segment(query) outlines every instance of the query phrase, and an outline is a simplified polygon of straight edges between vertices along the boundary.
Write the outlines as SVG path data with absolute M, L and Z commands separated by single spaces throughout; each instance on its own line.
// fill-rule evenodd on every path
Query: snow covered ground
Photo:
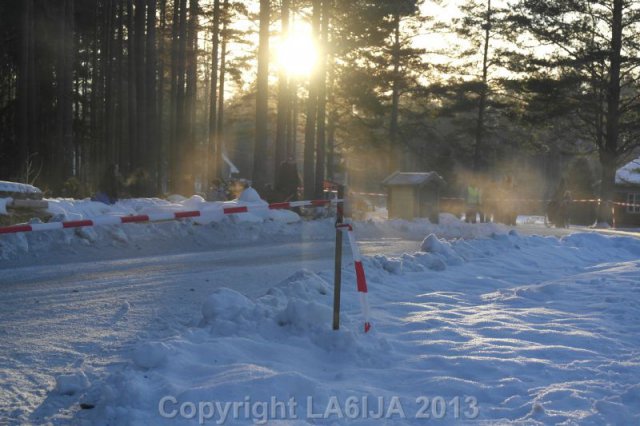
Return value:
M 199 416 L 205 424 L 245 424 L 275 417 L 285 424 L 418 424 L 436 418 L 445 423 L 604 424 L 638 424 L 640 415 L 640 240 L 581 232 L 561 238 L 521 235 L 494 224 L 466 225 L 446 215 L 438 227 L 427 222 L 374 221 L 355 224 L 364 253 L 372 307 L 373 331 L 364 335 L 351 264 L 345 255 L 342 327 L 338 333 L 331 330 L 333 227 L 330 219 L 300 222 L 267 218 L 246 223 L 232 217 L 202 226 L 192 222 L 96 228 L 91 236 L 69 230 L 2 238 L 0 321 L 0 416 L 16 424 L 198 424 Z M 419 241 L 434 232 L 421 247 Z

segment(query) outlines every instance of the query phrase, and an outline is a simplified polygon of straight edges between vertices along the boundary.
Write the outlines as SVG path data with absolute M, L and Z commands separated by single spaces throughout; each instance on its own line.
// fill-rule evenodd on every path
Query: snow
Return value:
M 307 413 L 321 414 L 337 400 L 342 417 L 334 410 L 320 423 L 341 424 L 372 424 L 372 420 L 345 411 L 348 398 L 355 397 L 358 405 L 366 397 L 373 410 L 379 396 L 389 402 L 396 398 L 403 410 L 390 416 L 393 424 L 418 424 L 425 420 L 415 419 L 424 397 L 460 402 L 462 409 L 456 413 L 450 404 L 444 420 L 448 425 L 475 418 L 492 422 L 538 424 L 637 424 L 640 419 L 640 356 L 640 306 L 636 300 L 640 287 L 640 240 L 579 233 L 561 239 L 519 235 L 513 232 L 480 239 L 443 241 L 430 234 L 422 246 L 427 251 L 397 257 L 378 256 L 364 261 L 369 281 L 374 327 L 370 334 L 363 334 L 351 264 L 344 268 L 342 330 L 330 330 L 332 298 L 331 271 L 300 271 L 253 301 L 230 288 L 215 290 L 195 313 L 201 323 L 160 342 L 160 350 L 163 362 L 141 364 L 136 358 L 98 385 L 96 410 L 80 413 L 94 424 L 191 424 L 195 420 L 181 414 L 165 419 L 157 406 L 161 400 L 166 414 L 193 403 L 195 412 L 214 425 L 223 412 L 197 411 L 215 402 L 260 404 L 293 399 L 299 404 L 294 417 L 276 415 L 279 419 L 311 423 Z M 228 425 L 267 420 L 268 415 L 252 412 L 228 419 Z M 439 271 L 425 268 L 425 256 L 438 256 L 448 267 Z M 379 260 L 385 259 L 397 266 L 391 268 Z
M 83 371 L 79 371 L 74 373 L 61 375 L 56 378 L 56 386 L 55 391 L 60 394 L 69 396 L 74 395 L 80 392 L 84 391 L 89 388 L 90 384 L 89 380 Z
M 632 161 L 624 165 L 624 166 L 617 170 L 615 178 L 615 184 L 640 184 L 640 158 Z
M 215 322 L 229 321 L 232 323 L 238 320 L 246 314 L 254 309 L 254 303 L 245 296 L 233 290 L 226 288 L 222 288 L 211 294 L 202 307 L 203 324 L 211 324 Z
M 6 181 L 0 181 L 0 192 L 6 192 L 29 193 L 34 193 L 38 194 L 42 192 L 39 189 L 32 185 L 28 184 L 18 183 Z
M 162 213 L 189 210 L 200 210 L 202 215 L 194 219 L 196 223 L 203 224 L 223 221 L 224 217 L 222 208 L 245 206 L 261 209 L 250 213 L 233 215 L 233 221 L 238 222 L 261 222 L 267 220 L 276 220 L 289 223 L 298 221 L 299 217 L 296 213 L 289 211 L 268 210 L 268 205 L 253 188 L 247 188 L 237 200 L 225 202 L 208 202 L 198 195 L 187 198 L 176 195 L 171 196 L 167 200 L 156 198 L 122 199 L 112 205 L 106 204 L 88 199 L 80 200 L 58 198 L 54 199 L 46 199 L 49 203 L 48 211 L 58 220 L 77 220 L 107 216 L 119 216 Z
M 141 342 L 134 350 L 132 356 L 133 361 L 138 368 L 145 369 L 156 368 L 162 366 L 166 361 L 168 357 L 169 347 L 161 342 Z
M 470 224 L 462 221 L 453 215 L 448 213 L 441 213 L 439 217 L 439 224 L 433 224 L 427 219 L 417 219 L 410 221 L 399 219 L 388 220 L 375 216 L 368 220 L 357 224 L 358 231 L 358 235 L 362 237 L 401 236 L 406 239 L 415 240 L 421 240 L 430 234 L 436 234 L 439 238 L 454 239 L 460 238 L 467 239 L 486 237 L 496 233 L 506 233 L 509 229 L 500 224 L 492 223 Z
M 301 221 L 299 214 L 288 210 L 271 210 L 254 189 L 248 187 L 239 199 L 226 202 L 208 202 L 198 195 L 188 198 L 173 196 L 168 200 L 153 198 L 123 199 L 112 205 L 87 199 L 81 200 L 57 198 L 47 200 L 49 204 L 48 211 L 51 215 L 50 222 L 89 219 L 97 219 L 113 216 L 141 215 L 191 210 L 199 210 L 202 215 L 186 220 L 128 226 L 113 225 L 67 230 L 58 230 L 36 233 L 2 235 L 0 239 L 0 261 L 5 260 L 20 261 L 24 256 L 33 257 L 48 255 L 53 251 L 86 251 L 88 247 L 107 249 L 119 246 L 120 251 L 125 246 L 147 243 L 150 250 L 167 250 L 167 244 L 175 244 L 175 240 L 199 234 L 205 235 L 205 238 L 216 239 L 226 232 L 233 238 L 248 231 L 253 235 L 242 236 L 248 238 L 264 232 L 271 235 L 281 233 L 283 226 Z M 224 215 L 222 208 L 248 206 L 252 212 Z M 247 230 L 245 225 L 253 225 L 260 228 Z M 30 223 L 41 223 L 40 219 L 34 218 Z M 193 245 L 192 239 L 187 245 Z
M 7 206 L 13 202 L 12 198 L 0 198 L 0 215 L 6 215 L 8 214 L 7 210 Z
M 0 236 L 0 263 L 4 296 L 0 303 L 0 375 L 0 424 L 4 414 L 19 424 L 74 424 L 109 425 L 217 424 L 229 403 L 249 403 L 249 413 L 226 411 L 225 424 L 247 424 L 278 417 L 285 424 L 419 424 L 428 420 L 415 418 L 429 397 L 426 413 L 450 425 L 483 420 L 492 424 L 637 424 L 640 420 L 640 259 L 640 239 L 578 232 L 561 238 L 527 235 L 496 224 L 467 224 L 449 215 L 441 215 L 440 224 L 375 218 L 354 225 L 363 249 L 373 329 L 364 335 L 353 264 L 346 253 L 343 268 L 341 329 L 331 330 L 333 295 L 333 220 L 295 221 L 261 212 L 248 220 L 242 214 L 218 218 L 219 205 L 196 197 L 167 201 L 151 199 L 127 200 L 105 209 L 86 200 L 59 200 L 59 215 L 138 214 L 155 209 L 211 209 L 214 219 L 197 224 L 194 220 Z M 374 420 L 352 412 L 354 406 L 362 408 L 364 398 L 374 412 L 381 397 L 390 418 Z M 276 401 L 286 403 L 293 398 L 298 409 L 273 416 L 260 410 Z M 255 193 L 235 202 L 265 205 Z M 168 411 L 177 410 L 172 418 L 162 417 L 159 407 Z

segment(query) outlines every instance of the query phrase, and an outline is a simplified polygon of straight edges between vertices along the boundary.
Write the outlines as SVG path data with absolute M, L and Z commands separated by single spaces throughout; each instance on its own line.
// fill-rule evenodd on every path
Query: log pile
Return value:
M 31 185 L 12 182 L 0 181 L 0 199 L 9 198 L 13 200 L 7 204 L 7 215 L 0 215 L 0 225 L 4 226 L 27 222 L 32 218 L 37 217 L 45 221 L 51 216 L 47 210 L 48 206 L 48 202 L 43 199 L 43 193 L 37 188 Z

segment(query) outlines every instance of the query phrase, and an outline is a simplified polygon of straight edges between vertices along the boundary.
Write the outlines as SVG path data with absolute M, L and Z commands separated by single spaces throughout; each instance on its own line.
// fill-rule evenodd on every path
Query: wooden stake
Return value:
M 342 251 L 343 239 L 342 230 L 337 226 L 342 224 L 344 219 L 344 201 L 337 204 L 336 232 L 335 261 L 334 284 L 334 296 L 333 319 L 333 330 L 338 330 L 340 321 L 341 274 L 342 264 Z M 337 195 L 338 199 L 344 200 L 345 190 L 343 185 L 339 185 Z

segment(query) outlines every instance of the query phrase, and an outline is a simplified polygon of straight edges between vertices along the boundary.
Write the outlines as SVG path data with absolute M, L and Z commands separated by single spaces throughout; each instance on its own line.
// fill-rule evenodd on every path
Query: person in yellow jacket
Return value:
M 465 221 L 468 223 L 476 223 L 477 219 L 477 215 L 480 209 L 482 198 L 482 193 L 479 187 L 472 183 L 467 186 L 466 199 L 466 208 Z

